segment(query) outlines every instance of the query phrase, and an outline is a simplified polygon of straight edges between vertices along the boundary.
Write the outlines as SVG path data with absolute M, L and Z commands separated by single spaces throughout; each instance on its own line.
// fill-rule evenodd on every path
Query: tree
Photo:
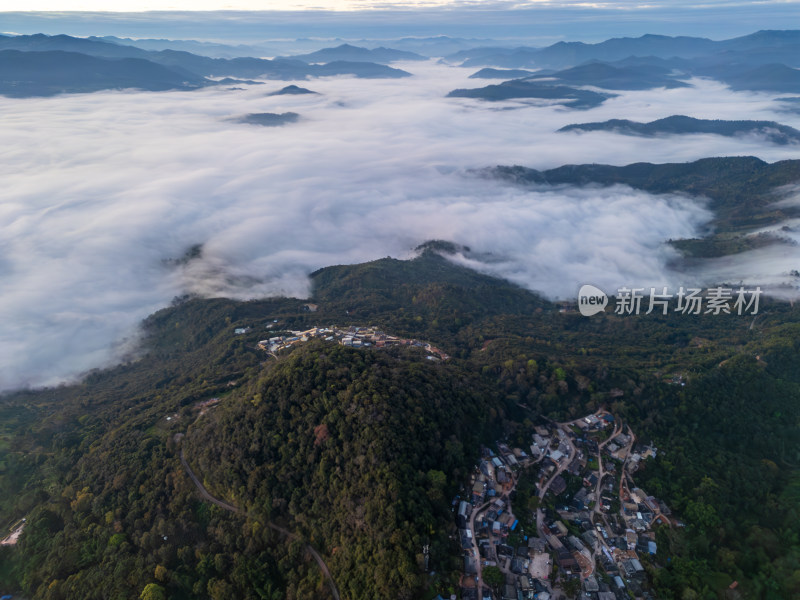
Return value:
M 445 498 L 444 492 L 447 484 L 447 477 L 444 472 L 432 469 L 427 472 L 428 488 L 427 493 L 431 500 L 435 501 L 439 501 Z
M 495 566 L 488 566 L 483 569 L 483 579 L 485 583 L 491 587 L 495 594 L 499 594 L 500 587 L 505 583 L 505 577 L 499 568 Z
M 156 579 L 163 582 L 167 579 L 168 570 L 162 565 L 156 565 L 154 573 Z
M 140 595 L 140 600 L 166 600 L 166 593 L 165 589 L 161 586 L 155 583 L 151 583 L 146 585 Z
M 564 581 L 562 586 L 568 598 L 575 598 L 580 590 L 580 580 L 574 578 L 570 578 Z

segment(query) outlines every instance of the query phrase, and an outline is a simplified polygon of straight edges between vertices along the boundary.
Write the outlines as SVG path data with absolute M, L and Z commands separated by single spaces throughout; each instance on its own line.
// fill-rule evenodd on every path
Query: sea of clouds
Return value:
M 702 199 L 651 195 L 622 186 L 606 189 L 558 187 L 522 188 L 470 175 L 469 170 L 502 164 L 546 169 L 566 164 L 688 161 L 708 156 L 754 155 L 768 161 L 797 157 L 797 147 L 770 146 L 759 139 L 735 139 L 705 135 L 650 139 L 603 133 L 559 134 L 554 131 L 570 123 L 622 118 L 646 121 L 677 114 L 723 119 L 770 119 L 800 128 L 800 114 L 782 113 L 771 95 L 732 92 L 717 82 L 695 81 L 695 88 L 624 93 L 587 112 L 534 102 L 489 103 L 444 97 L 454 87 L 478 87 L 492 82 L 466 79 L 473 71 L 430 63 L 401 65 L 415 76 L 399 80 L 324 79 L 298 83 L 321 93 L 313 96 L 267 96 L 287 82 L 273 82 L 238 90 L 222 88 L 170 93 L 110 92 L 39 99 L 0 99 L 3 124 L 0 133 L 0 390 L 57 384 L 95 367 L 112 364 L 135 343 L 139 321 L 183 293 L 246 299 L 271 295 L 308 296 L 308 272 L 327 265 L 359 262 L 387 256 L 409 257 L 418 244 L 431 239 L 448 239 L 494 257 L 490 263 L 469 263 L 554 298 L 573 297 L 583 282 L 611 290 L 621 286 L 680 285 L 693 282 L 669 269 L 676 256 L 666 240 L 700 235 L 711 218 Z M 301 121 L 280 128 L 239 124 L 231 119 L 251 112 L 299 112 Z M 757 277 L 770 270 L 772 257 L 748 255 L 746 265 Z M 174 262 L 195 244 L 202 244 L 202 258 L 177 267 Z M 739 277 L 735 262 L 728 261 L 724 277 Z M 695 278 L 713 278 L 713 270 L 691 275 Z

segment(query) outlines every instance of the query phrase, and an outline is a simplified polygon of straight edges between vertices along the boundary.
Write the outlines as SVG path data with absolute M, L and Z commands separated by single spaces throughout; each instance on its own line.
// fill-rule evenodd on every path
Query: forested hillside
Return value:
M 381 260 L 361 265 L 335 267 L 314 273 L 316 313 L 292 298 L 254 302 L 184 299 L 147 319 L 144 353 L 113 369 L 92 373 L 82 384 L 3 397 L 0 516 L 5 525 L 29 517 L 19 545 L 1 549 L 0 588 L 21 591 L 29 598 L 329 598 L 327 581 L 305 547 L 310 543 L 326 561 L 342 598 L 419 598 L 447 592 L 460 568 L 458 546 L 451 546 L 450 503 L 480 447 L 498 438 L 525 439 L 537 418 L 572 418 L 603 406 L 630 422 L 641 439 L 657 444 L 659 456 L 637 475 L 637 481 L 668 503 L 687 527 L 661 531 L 654 592 L 658 598 L 714 598 L 735 579 L 743 598 L 792 598 L 798 594 L 798 495 L 800 367 L 797 363 L 799 308 L 766 300 L 760 317 L 661 315 L 580 317 L 514 286 L 452 265 L 442 254 L 457 248 L 433 243 L 414 261 Z M 255 345 L 277 332 L 331 325 L 374 325 L 398 335 L 433 341 L 453 358 L 435 363 L 413 348 L 344 348 L 332 342 L 311 341 L 273 359 Z M 242 510 L 238 515 L 204 501 L 180 464 L 180 450 L 210 493 Z M 422 546 L 430 543 L 432 579 L 421 570 Z M 270 523 L 295 533 L 291 539 L 269 527 Z M 236 327 L 252 329 L 234 336 Z
M 240 391 L 226 406 L 192 427 L 184 442 L 186 453 L 219 496 L 246 508 L 251 519 L 261 523 L 275 519 L 313 543 L 320 552 L 330 557 L 329 564 L 344 598 L 412 597 L 424 585 L 422 547 L 429 544 L 436 564 L 448 567 L 452 551 L 447 536 L 451 518 L 449 501 L 476 458 L 479 440 L 492 438 L 490 407 L 500 405 L 479 380 L 450 365 L 423 364 L 415 357 L 394 356 L 388 352 L 351 349 L 323 344 L 296 349 L 288 359 L 276 364 Z
M 800 178 L 800 160 L 791 160 L 767 163 L 755 157 L 723 157 L 719 158 L 707 158 L 687 163 L 671 163 L 663 164 L 637 163 L 619 167 L 599 164 L 585 165 L 568 165 L 545 171 L 516 166 L 510 167 L 503 166 L 481 171 L 486 176 L 497 177 L 521 184 L 562 184 L 583 185 L 594 184 L 605 185 L 624 184 L 653 193 L 681 192 L 710 199 L 710 207 L 715 213 L 714 225 L 721 231 L 730 232 L 776 223 L 796 214 L 776 206 L 776 188 L 796 183 Z

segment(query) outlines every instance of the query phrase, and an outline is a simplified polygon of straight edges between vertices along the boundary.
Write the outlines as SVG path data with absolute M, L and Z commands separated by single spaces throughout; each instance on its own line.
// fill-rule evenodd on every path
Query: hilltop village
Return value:
M 611 414 L 601 411 L 573 421 L 536 426 L 527 449 L 497 443 L 495 451 L 485 448 L 466 491 L 452 502 L 464 558 L 464 570 L 461 579 L 461 598 L 465 600 L 555 600 L 563 596 L 588 600 L 652 599 L 646 588 L 646 565 L 657 552 L 655 528 L 681 526 L 665 504 L 634 485 L 633 475 L 643 460 L 655 456 L 658 449 L 638 443 L 633 432 Z
M 374 327 L 358 326 L 339 327 L 332 325 L 328 327 L 315 327 L 302 331 L 290 331 L 288 335 L 279 335 L 258 342 L 258 347 L 273 356 L 277 357 L 277 353 L 314 339 L 318 339 L 328 342 L 334 342 L 344 346 L 356 348 L 365 348 L 369 347 L 384 348 L 395 346 L 401 346 L 419 348 L 427 353 L 426 358 L 433 361 L 444 361 L 450 358 L 445 352 L 428 342 L 412 339 L 401 338 L 381 331 Z M 237 335 L 243 335 L 251 332 L 251 328 L 238 328 L 233 331 Z

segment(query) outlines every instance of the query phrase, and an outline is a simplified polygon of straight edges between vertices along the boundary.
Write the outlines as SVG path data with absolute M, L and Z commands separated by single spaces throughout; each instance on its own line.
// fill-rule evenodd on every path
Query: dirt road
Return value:
M 185 458 L 183 449 L 181 446 L 180 457 L 181 463 L 185 471 L 195 485 L 203 498 L 225 510 L 242 515 L 246 514 L 243 510 L 211 495 L 197 477 L 189 465 Z M 327 566 L 322 558 L 319 554 L 312 546 L 307 544 L 306 549 L 316 562 L 323 574 L 326 578 L 333 596 L 336 600 L 340 600 L 338 590 Z M 285 528 L 268 521 L 267 526 L 291 539 L 299 539 L 297 535 L 292 533 Z

